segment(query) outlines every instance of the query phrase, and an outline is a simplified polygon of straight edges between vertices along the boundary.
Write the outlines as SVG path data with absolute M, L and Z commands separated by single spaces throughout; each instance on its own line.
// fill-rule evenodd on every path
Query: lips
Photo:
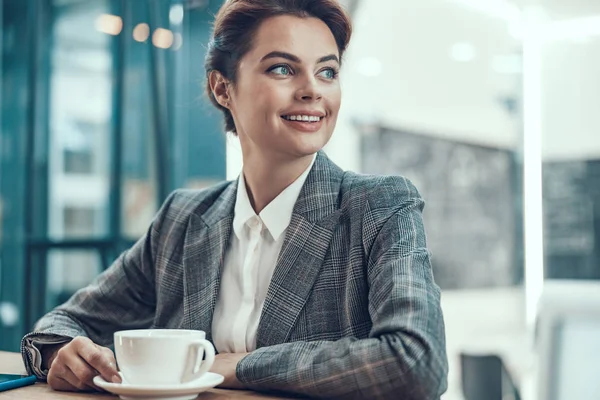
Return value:
M 323 126 L 324 117 L 312 121 L 296 120 L 288 119 L 284 116 L 281 116 L 282 119 L 285 125 L 289 126 L 295 130 L 307 133 L 312 133 L 317 131 Z

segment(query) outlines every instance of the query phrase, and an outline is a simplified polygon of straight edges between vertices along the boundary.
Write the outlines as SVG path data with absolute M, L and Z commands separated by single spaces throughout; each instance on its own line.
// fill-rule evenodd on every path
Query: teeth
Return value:
M 284 118 L 293 121 L 312 122 L 317 122 L 321 120 L 321 117 L 316 116 L 298 115 L 294 115 L 290 116 L 284 116 Z

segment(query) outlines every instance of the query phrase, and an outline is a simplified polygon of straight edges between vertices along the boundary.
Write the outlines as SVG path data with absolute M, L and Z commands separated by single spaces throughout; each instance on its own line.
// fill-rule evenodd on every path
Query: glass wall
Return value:
M 0 315 L 2 319 L 0 340 L 3 348 L 15 348 L 16 339 L 24 329 L 24 318 L 25 298 L 23 290 L 25 279 L 24 263 L 25 255 L 23 246 L 26 229 L 30 229 L 32 220 L 25 213 L 26 207 L 31 201 L 31 197 L 27 196 L 28 187 L 25 177 L 32 168 L 30 164 L 32 157 L 26 155 L 32 151 L 27 147 L 29 132 L 33 124 L 31 117 L 32 108 L 30 82 L 34 77 L 28 66 L 31 50 L 26 44 L 35 41 L 31 31 L 26 28 L 35 21 L 28 12 L 28 6 L 22 2 L 2 2 L 2 22 L 1 51 L 2 74 L 0 104 L 1 108 L 0 153 L 0 192 L 1 216 L 0 291 Z
M 48 120 L 49 137 L 48 200 L 48 238 L 58 242 L 76 239 L 99 239 L 109 237 L 109 188 L 111 175 L 112 99 L 114 90 L 112 50 L 115 40 L 113 35 L 102 32 L 112 29 L 111 33 L 120 33 L 122 21 L 115 16 L 110 17 L 113 11 L 109 1 L 81 2 L 52 1 L 51 6 L 52 23 L 50 32 L 52 47 L 50 58 Z M 55 305 L 75 291 L 90 282 L 102 269 L 100 259 L 95 251 L 73 249 L 47 252 L 48 284 L 48 307 Z
M 544 236 L 545 276 L 551 279 L 600 279 L 600 116 L 597 111 L 600 103 L 600 79 L 597 72 L 600 68 L 600 36 L 587 32 L 584 23 L 567 25 L 571 28 L 553 36 L 544 46 L 541 55 L 543 95 L 541 100 L 542 118 Z M 553 29 L 560 32 L 558 22 Z M 600 17 L 595 20 L 600 24 Z
M 2 349 L 17 349 L 20 337 L 41 315 L 93 280 L 119 253 L 144 234 L 157 209 L 169 192 L 178 187 L 204 187 L 225 178 L 225 138 L 219 115 L 207 112 L 210 106 L 203 96 L 203 58 L 212 18 L 221 2 L 213 1 L 31 0 L 26 2 L 8 1 L 2 5 L 2 128 L 0 183 L 2 240 L 0 314 L 3 327 L 0 343 Z

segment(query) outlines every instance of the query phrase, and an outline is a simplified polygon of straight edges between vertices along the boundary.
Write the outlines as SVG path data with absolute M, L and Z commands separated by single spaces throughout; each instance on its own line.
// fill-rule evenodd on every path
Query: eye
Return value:
M 338 71 L 333 68 L 327 68 L 319 72 L 319 76 L 323 76 L 325 78 L 329 80 L 333 80 L 337 78 L 338 74 Z
M 288 76 L 288 75 L 292 75 L 293 73 L 291 69 L 288 65 L 278 65 L 269 69 L 268 71 L 277 75 Z

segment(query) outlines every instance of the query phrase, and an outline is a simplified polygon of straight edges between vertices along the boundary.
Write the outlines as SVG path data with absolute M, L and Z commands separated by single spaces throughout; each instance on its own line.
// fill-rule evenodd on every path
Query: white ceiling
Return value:
M 561 20 L 594 15 L 600 15 L 600 1 L 594 0 L 517 0 L 513 3 L 521 8 L 532 5 L 536 6 L 541 6 L 548 14 L 552 19 Z
M 497 57 L 518 56 L 523 52 L 521 42 L 509 33 L 510 23 L 458 4 L 461 0 L 362 0 L 355 15 L 355 32 L 343 71 L 344 115 L 351 120 L 376 120 L 383 124 L 481 144 L 515 148 L 520 141 L 522 124 L 520 114 L 508 112 L 503 100 L 512 99 L 519 103 L 523 89 L 521 74 L 501 74 L 492 68 Z M 542 107 L 545 148 L 548 156 L 564 158 L 586 153 L 600 155 L 600 140 L 593 140 L 600 135 L 600 114 L 593 111 L 600 105 L 600 77 L 600 35 L 583 41 L 565 41 L 548 45 L 543 51 L 542 68 Z M 556 20 L 600 14 L 600 0 L 546 0 L 538 3 Z M 451 49 L 456 43 L 470 46 L 474 58 L 466 63 L 453 60 Z M 382 72 L 376 76 L 364 76 L 364 64 L 378 70 L 378 62 Z M 536 4 L 536 0 L 519 0 L 518 7 Z M 494 0 L 472 0 L 481 2 Z
M 362 1 L 355 16 L 355 33 L 347 57 L 343 76 L 344 108 L 356 118 L 376 119 L 382 123 L 438 135 L 457 137 L 466 140 L 510 147 L 515 143 L 517 121 L 505 108 L 499 99 L 518 96 L 520 90 L 520 77 L 513 75 L 500 75 L 491 68 L 494 56 L 518 55 L 521 50 L 521 43 L 509 35 L 507 22 L 466 9 L 450 1 L 438 0 L 405 1 L 401 0 Z M 455 62 L 451 56 L 451 48 L 458 43 L 470 45 L 474 52 L 474 59 L 469 62 Z M 381 64 L 382 72 L 379 76 L 367 77 L 360 71 L 365 59 L 375 59 Z

